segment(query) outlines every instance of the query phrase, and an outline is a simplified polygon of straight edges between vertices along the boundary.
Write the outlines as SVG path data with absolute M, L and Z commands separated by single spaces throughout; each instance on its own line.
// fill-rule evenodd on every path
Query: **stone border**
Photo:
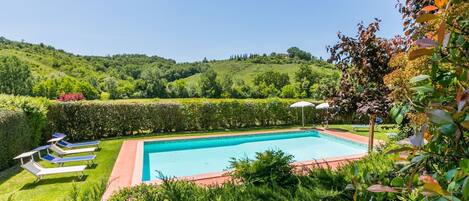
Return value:
M 209 138 L 232 136 L 239 136 L 248 134 L 252 135 L 294 131 L 300 131 L 305 129 L 277 129 L 279 130 L 267 131 L 249 131 L 233 134 L 200 135 L 194 136 L 171 137 L 154 139 L 130 140 L 124 141 L 122 145 L 117 159 L 115 163 L 110 178 L 109 176 L 108 186 L 103 196 L 102 200 L 105 200 L 111 196 L 113 192 L 117 191 L 122 188 L 133 186 L 143 183 L 141 180 L 142 176 L 143 162 L 143 146 L 144 142 L 151 141 L 182 140 L 190 139 Z M 336 168 L 351 161 L 357 160 L 367 155 L 365 154 L 358 154 L 360 155 L 355 155 L 340 157 L 328 158 L 321 160 L 298 161 L 292 164 L 295 168 L 295 172 L 303 173 L 312 168 L 319 167 L 323 167 Z M 205 185 L 215 185 L 220 184 L 229 180 L 228 171 L 218 172 L 176 178 L 179 179 L 192 181 L 198 184 Z M 368 137 L 357 135 L 352 133 L 335 130 L 311 129 L 307 130 L 316 130 L 324 134 L 325 134 L 363 144 L 368 144 Z M 157 184 L 161 183 L 160 180 L 155 180 L 144 183 Z M 376 140 L 376 144 L 384 143 L 382 141 Z

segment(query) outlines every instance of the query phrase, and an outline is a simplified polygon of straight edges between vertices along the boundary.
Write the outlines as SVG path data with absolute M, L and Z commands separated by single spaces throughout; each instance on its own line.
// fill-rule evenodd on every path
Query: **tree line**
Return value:
M 182 79 L 177 79 L 179 73 L 185 73 L 174 68 L 166 69 L 161 67 L 144 69 L 140 72 L 135 72 L 136 82 L 123 81 L 113 77 L 107 77 L 94 84 L 68 76 L 60 76 L 44 79 L 35 78 L 32 74 L 30 65 L 14 56 L 0 56 L 0 92 L 7 94 L 39 96 L 55 99 L 64 93 L 81 93 L 88 99 L 150 98 L 184 98 L 195 97 L 218 98 L 263 98 L 272 97 L 295 98 L 311 98 L 322 99 L 335 93 L 339 77 L 338 73 L 325 74 L 318 71 L 314 71 L 312 66 L 304 63 L 295 73 L 292 80 L 288 74 L 269 70 L 258 73 L 254 76 L 253 83 L 249 84 L 240 79 L 234 79 L 229 75 L 219 75 L 212 68 L 204 69 L 195 85 L 190 85 Z M 200 69 L 195 69 L 194 72 L 200 72 Z M 186 70 L 193 68 L 182 68 Z

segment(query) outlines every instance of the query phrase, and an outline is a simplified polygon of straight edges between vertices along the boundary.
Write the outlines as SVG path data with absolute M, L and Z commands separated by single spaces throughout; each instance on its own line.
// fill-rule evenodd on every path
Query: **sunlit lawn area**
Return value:
M 385 124 L 383 125 L 379 125 L 375 127 L 375 139 L 383 140 L 387 141 L 388 139 L 387 133 L 397 133 L 398 131 L 397 127 L 395 127 L 391 129 L 386 129 L 382 128 L 383 126 L 386 127 L 391 127 L 394 125 L 389 124 Z M 364 136 L 368 136 L 369 132 L 368 128 L 359 128 L 354 130 L 352 127 L 353 126 L 349 124 L 343 125 L 345 124 L 341 124 L 337 125 L 329 125 L 329 128 L 332 129 L 336 129 L 343 130 L 356 134 Z
M 296 127 L 275 127 L 269 128 L 240 129 L 229 131 L 195 132 L 197 133 L 176 133 L 139 136 L 102 140 L 101 149 L 97 154 L 95 162 L 97 165 L 85 171 L 86 178 L 80 181 L 74 174 L 67 174 L 47 176 L 42 180 L 35 183 L 35 177 L 31 174 L 23 170 L 18 166 L 6 170 L 0 173 L 0 200 L 7 200 L 11 195 L 14 200 L 62 200 L 68 197 L 74 183 L 80 189 L 87 188 L 94 185 L 97 185 L 103 180 L 107 182 L 120 149 L 122 142 L 126 139 L 157 138 L 177 136 L 210 135 L 228 133 L 236 133 L 250 131 L 265 131 L 283 128 L 298 128 Z M 367 129 L 361 129 L 357 131 L 352 131 L 352 125 L 330 125 L 330 128 L 346 130 L 357 134 L 367 136 L 368 134 Z M 378 128 L 376 134 L 377 139 L 387 140 L 385 133 L 395 131 L 391 130 L 385 130 Z M 52 167 L 54 166 L 45 162 L 40 163 L 45 167 Z M 71 163 L 67 165 L 77 165 Z

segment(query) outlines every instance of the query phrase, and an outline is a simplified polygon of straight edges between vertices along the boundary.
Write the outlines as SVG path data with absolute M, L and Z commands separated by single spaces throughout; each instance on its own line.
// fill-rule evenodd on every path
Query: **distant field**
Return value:
M 291 83 L 294 79 L 294 74 L 300 66 L 300 64 L 256 64 L 238 61 L 219 61 L 210 64 L 211 67 L 216 71 L 219 76 L 227 75 L 231 76 L 234 80 L 239 79 L 244 80 L 246 84 L 251 85 L 256 74 L 270 70 L 279 72 L 286 73 L 290 76 Z M 316 71 L 322 74 L 332 74 L 333 72 L 337 72 L 337 70 L 321 67 L 313 66 L 313 71 Z M 181 79 L 186 81 L 188 85 L 195 85 L 199 79 L 201 74 L 200 73 L 183 79 Z

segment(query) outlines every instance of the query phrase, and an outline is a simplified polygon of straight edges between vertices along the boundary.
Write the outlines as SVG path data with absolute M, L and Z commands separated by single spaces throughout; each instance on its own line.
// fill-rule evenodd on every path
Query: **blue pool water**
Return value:
M 173 177 L 186 176 L 214 172 L 219 172 L 227 169 L 229 162 L 232 157 L 237 158 L 247 157 L 254 158 L 256 152 L 261 152 L 270 149 L 278 149 L 294 156 L 294 161 L 301 161 L 351 155 L 365 153 L 367 149 L 365 145 L 324 134 L 314 131 L 299 131 L 293 132 L 236 136 L 207 138 L 184 140 L 145 142 L 144 147 L 143 182 L 155 179 L 159 177 L 158 170 L 164 175 Z

